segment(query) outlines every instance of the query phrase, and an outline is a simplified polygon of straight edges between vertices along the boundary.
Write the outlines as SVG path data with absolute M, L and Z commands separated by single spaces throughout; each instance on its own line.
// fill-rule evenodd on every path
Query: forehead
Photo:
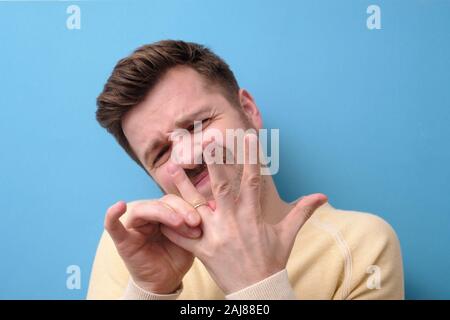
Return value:
M 220 96 L 218 90 L 214 90 L 213 86 L 208 86 L 204 78 L 192 68 L 184 67 L 176 67 L 167 71 L 166 73 L 152 89 L 143 101 L 126 113 L 122 121 L 122 128 L 127 139 L 137 154 L 141 156 L 142 149 L 151 139 L 160 138 L 162 134 L 169 131 L 173 128 L 175 120 L 188 115 L 194 112 L 200 108 L 209 105 L 215 99 Z

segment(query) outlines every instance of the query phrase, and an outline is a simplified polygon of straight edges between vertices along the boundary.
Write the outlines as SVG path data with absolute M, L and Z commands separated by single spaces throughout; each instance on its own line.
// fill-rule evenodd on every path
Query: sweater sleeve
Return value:
M 181 293 L 183 288 L 181 284 L 180 288 L 177 291 L 171 294 L 158 294 L 147 291 L 140 287 L 134 282 L 132 278 L 130 278 L 128 285 L 122 298 L 122 300 L 176 300 Z
M 289 282 L 287 271 L 285 269 L 275 274 L 274 274 L 263 280 L 250 286 L 225 296 L 227 300 L 296 300 L 295 294 Z M 131 278 L 126 289 L 122 299 L 127 300 L 173 300 L 177 299 L 182 291 L 182 286 L 173 294 L 162 295 L 149 292 L 137 286 Z
M 362 299 L 366 300 L 379 299 L 404 299 L 404 291 L 403 268 L 400 244 L 395 232 L 389 224 L 379 217 L 371 215 L 368 220 L 370 225 L 365 228 L 366 232 L 364 237 L 360 237 L 359 244 L 354 249 L 354 259 L 353 273 L 349 293 L 346 299 Z
M 295 300 L 296 298 L 295 294 L 291 285 L 288 278 L 288 274 L 286 269 L 284 269 L 250 286 L 233 293 L 227 295 L 226 298 L 228 300 Z

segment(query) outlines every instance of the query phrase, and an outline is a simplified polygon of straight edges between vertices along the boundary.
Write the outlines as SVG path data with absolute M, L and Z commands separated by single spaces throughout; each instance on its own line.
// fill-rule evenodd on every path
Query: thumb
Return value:
M 290 211 L 282 221 L 278 223 L 275 227 L 280 237 L 284 243 L 288 243 L 292 246 L 299 231 L 306 221 L 312 216 L 316 209 L 328 201 L 328 199 L 326 195 L 320 193 L 316 193 L 301 198 L 297 203 L 295 207 Z
M 127 210 L 127 205 L 124 201 L 120 201 L 109 207 L 105 216 L 104 225 L 105 230 L 107 231 L 112 239 L 116 245 L 123 241 L 128 237 L 128 233 L 121 221 L 119 219 Z

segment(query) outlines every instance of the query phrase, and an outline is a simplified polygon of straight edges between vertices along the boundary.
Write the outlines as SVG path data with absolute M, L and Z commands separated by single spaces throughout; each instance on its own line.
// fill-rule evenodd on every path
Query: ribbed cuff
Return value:
M 227 300 L 295 300 L 296 298 L 295 294 L 289 282 L 287 271 L 288 270 L 284 269 L 264 279 L 250 286 L 225 296 Z
M 121 299 L 124 300 L 174 300 L 178 298 L 182 291 L 183 287 L 182 284 L 177 291 L 171 294 L 158 294 L 147 291 L 140 287 L 134 282 L 132 278 L 129 279 L 128 285 Z

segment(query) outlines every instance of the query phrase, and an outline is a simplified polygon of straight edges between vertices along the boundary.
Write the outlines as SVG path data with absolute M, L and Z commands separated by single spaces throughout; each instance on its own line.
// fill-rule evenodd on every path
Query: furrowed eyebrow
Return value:
M 201 120 L 201 116 L 202 117 L 209 114 L 211 110 L 203 108 L 200 110 L 196 111 L 191 114 L 187 115 L 183 115 L 179 117 L 179 118 L 175 120 L 175 126 L 181 128 L 194 124 L 194 121 Z

